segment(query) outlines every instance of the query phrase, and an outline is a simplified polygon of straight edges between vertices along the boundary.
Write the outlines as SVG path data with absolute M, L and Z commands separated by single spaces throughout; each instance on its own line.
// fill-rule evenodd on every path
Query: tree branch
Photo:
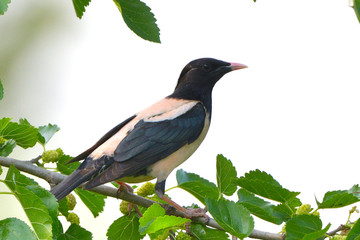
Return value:
M 51 185 L 55 185 L 63 180 L 66 176 L 59 173 L 55 172 L 42 168 L 33 165 L 31 160 L 29 161 L 23 161 L 7 157 L 0 157 L 0 165 L 8 167 L 12 164 L 19 170 L 40 178 L 45 180 Z M 111 187 L 107 186 L 99 186 L 89 190 L 91 191 L 105 195 L 111 197 L 117 198 L 145 207 L 149 207 L 155 202 L 146 198 L 142 197 L 126 191 L 122 191 L 118 192 L 116 188 Z M 251 238 L 267 240 L 284 240 L 285 236 L 281 234 L 264 232 L 259 230 L 254 229 L 249 237 Z M 211 218 L 208 220 L 202 217 L 194 218 L 192 220 L 203 223 L 211 227 L 223 230 L 219 224 L 215 220 Z M 161 205 L 164 207 L 168 215 L 173 215 L 177 216 L 184 217 L 184 214 L 167 204 Z

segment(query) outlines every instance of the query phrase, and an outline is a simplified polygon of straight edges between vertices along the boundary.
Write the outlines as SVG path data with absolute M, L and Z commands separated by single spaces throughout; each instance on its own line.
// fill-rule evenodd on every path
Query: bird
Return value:
M 182 69 L 173 93 L 123 121 L 108 132 L 91 147 L 68 162 L 72 162 L 84 160 L 78 168 L 49 191 L 59 200 L 65 197 L 82 184 L 82 189 L 89 189 L 113 181 L 118 181 L 126 183 L 137 183 L 151 180 L 156 178 L 155 191 L 158 197 L 191 218 L 196 215 L 188 209 L 182 207 L 165 195 L 165 182 L 170 173 L 192 155 L 203 141 L 209 129 L 212 113 L 212 90 L 216 83 L 226 74 L 235 70 L 247 68 L 244 64 L 221 61 L 213 58 L 200 58 L 190 62 Z

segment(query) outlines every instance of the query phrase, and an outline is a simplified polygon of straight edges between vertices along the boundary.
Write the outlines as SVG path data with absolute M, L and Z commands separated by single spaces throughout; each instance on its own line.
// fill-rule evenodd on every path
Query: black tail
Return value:
M 67 195 L 82 184 L 88 181 L 99 173 L 103 166 L 100 162 L 102 162 L 100 159 L 95 161 L 89 158 L 84 160 L 84 162 L 80 165 L 78 169 L 77 169 L 57 185 L 50 190 L 51 193 L 54 194 L 57 199 L 60 200 L 67 196 Z

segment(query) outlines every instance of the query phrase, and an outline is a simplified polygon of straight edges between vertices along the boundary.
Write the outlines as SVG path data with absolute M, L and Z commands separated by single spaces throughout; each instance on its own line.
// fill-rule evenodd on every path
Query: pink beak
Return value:
M 231 64 L 231 68 L 232 70 L 236 70 L 245 68 L 249 67 L 243 64 L 237 63 L 229 63 Z

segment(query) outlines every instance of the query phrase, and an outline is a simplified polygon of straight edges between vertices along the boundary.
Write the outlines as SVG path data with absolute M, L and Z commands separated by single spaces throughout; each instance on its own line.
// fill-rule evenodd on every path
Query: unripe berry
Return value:
M 124 215 L 128 215 L 129 213 L 129 202 L 123 200 L 122 202 L 121 200 L 120 207 L 120 212 L 124 214 Z
M 0 146 L 1 146 L 8 140 L 4 138 L 5 137 L 0 137 Z
M 353 206 L 351 210 L 349 210 L 350 215 L 351 214 L 355 212 L 359 213 L 359 209 L 358 211 L 357 206 L 354 206 L 354 208 Z
M 184 232 L 179 232 L 176 236 L 176 238 L 174 239 L 179 240 L 191 240 L 191 236 L 187 234 Z
M 58 154 L 58 156 L 59 158 L 63 156 L 64 154 L 63 150 L 61 148 L 57 148 L 56 151 Z
M 344 236 L 342 235 L 337 234 L 335 235 L 332 237 L 331 236 L 331 240 L 344 240 L 348 237 L 346 236 Z
M 42 155 L 42 159 L 44 163 L 48 163 L 51 162 L 53 163 L 58 161 L 60 157 L 60 155 L 58 150 L 46 150 L 48 151 L 44 151 Z M 60 153 L 63 154 L 62 151 Z
M 76 199 L 74 195 L 72 194 L 70 194 L 66 196 L 68 209 L 70 210 L 70 211 L 74 209 L 76 204 Z
M 300 206 L 296 211 L 296 215 L 300 215 L 309 214 L 312 209 L 310 204 L 304 204 Z
M 78 215 L 72 212 L 70 212 L 67 217 L 66 219 L 72 224 L 74 223 L 78 225 L 79 225 L 80 221 Z
M 320 213 L 317 211 L 316 211 L 311 214 L 318 217 L 320 217 Z
M 137 194 L 138 195 L 144 197 L 151 195 L 155 193 L 155 184 L 150 182 L 147 182 L 142 185 L 142 186 L 138 188 L 136 192 Z

